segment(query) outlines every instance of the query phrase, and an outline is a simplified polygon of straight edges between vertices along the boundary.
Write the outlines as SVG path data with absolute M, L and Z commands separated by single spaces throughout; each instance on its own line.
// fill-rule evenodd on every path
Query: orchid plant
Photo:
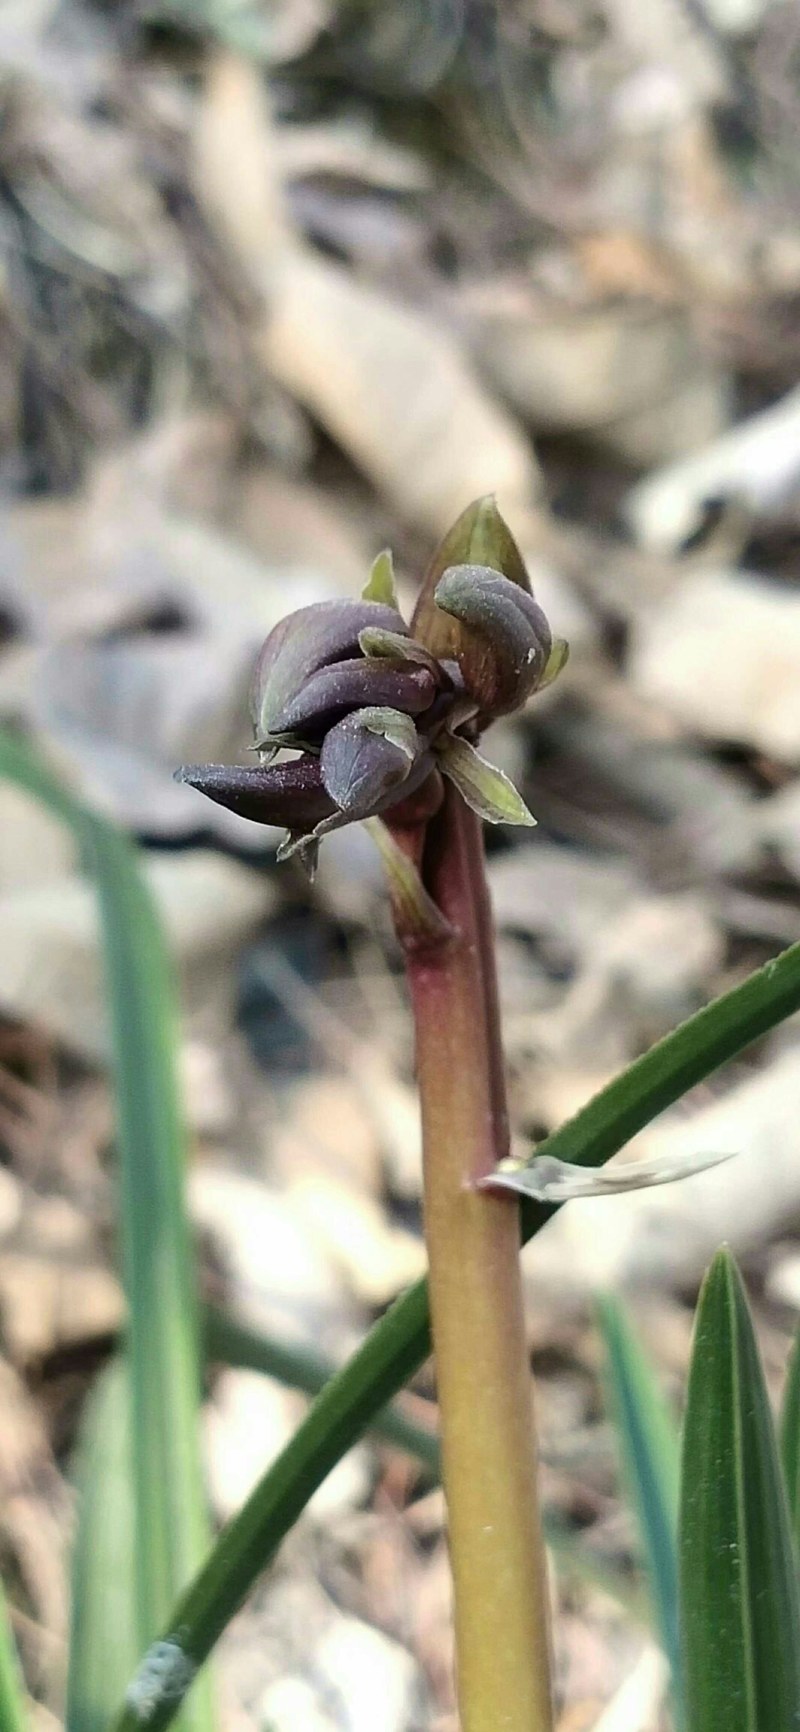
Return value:
M 216 800 L 288 832 L 282 856 L 297 854 L 311 871 L 324 835 L 357 819 L 367 822 L 383 853 L 412 998 L 423 1125 L 425 1221 L 430 1270 L 379 1319 L 344 1366 L 256 1335 L 230 1316 L 195 1307 L 169 961 L 135 846 L 70 790 L 20 734 L 0 730 L 0 774 L 46 805 L 73 833 L 98 895 L 116 1081 L 120 1240 L 129 1319 L 113 1362 L 96 1381 L 84 1417 L 66 1693 L 67 1732 L 215 1732 L 219 1724 L 205 1661 L 320 1483 L 368 1428 L 444 1473 L 454 1591 L 461 1732 L 553 1732 L 549 1621 L 518 1251 L 566 1200 L 670 1181 L 708 1161 L 609 1161 L 654 1118 L 726 1062 L 800 1010 L 800 944 L 795 944 L 672 1030 L 556 1129 L 525 1159 L 510 1158 L 494 949 L 480 822 L 533 822 L 518 792 L 478 751 L 492 719 L 518 709 L 556 674 L 566 655 L 532 596 L 523 560 L 492 499 L 466 511 L 434 557 L 409 627 L 399 614 L 389 556 L 379 556 L 363 598 L 295 612 L 268 637 L 256 668 L 252 704 L 256 760 L 250 768 L 204 765 L 180 773 Z M 650 1583 L 654 1622 L 671 1667 L 671 1722 L 678 1732 L 781 1732 L 800 1725 L 800 1597 L 796 1575 L 800 1517 L 800 1338 L 789 1366 L 779 1448 L 744 1287 L 728 1253 L 716 1257 L 699 1300 L 680 1460 L 677 1428 L 618 1301 L 607 1296 L 602 1314 L 613 1409 Z M 198 1427 L 201 1354 L 282 1377 L 315 1396 L 300 1425 L 220 1534 L 211 1540 L 202 1482 Z M 0 1726 L 26 1732 L 31 1720 L 14 1641 L 14 1602 L 0 1591 Z M 439 1394 L 442 1444 L 390 1403 L 430 1352 L 432 1334 Z
M 535 821 L 509 779 L 481 755 L 477 742 L 494 719 L 515 712 L 557 675 L 568 655 L 533 595 L 524 560 L 492 497 L 468 507 L 436 553 L 408 627 L 398 609 L 391 557 L 379 555 L 360 601 L 319 603 L 290 614 L 268 636 L 255 667 L 251 707 L 258 764 L 248 769 L 209 765 L 183 769 L 181 779 L 248 818 L 287 827 L 279 858 L 299 854 L 312 871 L 321 838 L 344 825 L 366 819 L 378 829 L 411 990 L 423 1124 L 425 1218 L 455 1612 L 459 1701 L 464 1732 L 548 1732 L 553 1725 L 544 1557 L 537 1490 L 532 1404 L 519 1266 L 519 1220 L 511 1198 L 482 1189 L 508 1154 L 508 1126 L 492 929 L 480 821 L 532 825 Z

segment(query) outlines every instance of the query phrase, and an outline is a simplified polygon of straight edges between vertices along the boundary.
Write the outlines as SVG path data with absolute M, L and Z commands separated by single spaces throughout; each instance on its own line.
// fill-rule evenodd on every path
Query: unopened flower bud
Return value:
M 418 715 L 427 710 L 436 694 L 436 682 L 428 669 L 421 666 L 393 666 L 385 661 L 372 661 L 362 657 L 323 667 L 313 674 L 284 711 L 281 721 L 281 736 L 302 745 L 314 745 L 322 739 L 330 728 L 349 712 L 357 708 L 381 706 L 402 709 L 410 715 Z
M 270 633 L 258 658 L 250 699 L 258 750 L 273 755 L 282 748 L 299 749 L 299 758 L 269 767 L 197 766 L 180 770 L 178 778 L 246 818 L 288 829 L 277 859 L 299 852 L 312 868 L 320 837 L 351 822 L 387 814 L 397 834 L 419 830 L 440 807 L 445 777 L 487 822 L 531 824 L 531 815 L 507 779 L 477 754 L 473 741 L 486 722 L 520 707 L 531 693 L 554 678 L 566 658 L 566 645 L 553 639 L 545 615 L 532 596 L 523 558 L 493 499 L 487 497 L 467 509 L 438 550 L 421 591 L 410 635 L 396 606 L 391 558 L 379 555 L 361 601 L 320 603 L 293 612 Z
M 351 819 L 374 815 L 418 785 L 420 768 L 426 775 L 433 766 L 433 759 L 408 716 L 393 709 L 372 707 L 351 713 L 329 731 L 323 744 L 320 761 L 323 783 L 339 809 Z
M 211 764 L 182 767 L 176 774 L 176 780 L 195 788 L 215 802 L 252 821 L 285 828 L 293 832 L 309 831 L 335 811 L 335 802 L 324 786 L 319 759 L 304 756 L 266 768 L 262 766 L 244 767 Z
M 473 502 L 459 517 L 434 554 L 422 584 L 411 624 L 412 634 L 440 660 L 457 660 L 460 632 L 457 623 L 445 616 L 436 604 L 435 593 L 443 574 L 452 567 L 467 564 L 491 568 L 529 594 L 531 588 L 526 566 L 519 548 L 492 495 Z
M 256 665 L 251 692 L 251 710 L 258 743 L 290 743 L 301 736 L 297 720 L 307 716 L 306 691 L 314 676 L 360 658 L 359 633 L 369 627 L 405 634 L 407 629 L 397 610 L 380 602 L 344 600 L 314 604 L 291 613 L 272 630 L 263 646 Z M 317 716 L 325 714 L 325 688 L 317 696 Z M 371 701 L 365 696 L 341 700 L 339 712 L 349 704 Z
M 461 624 L 455 652 L 466 692 L 476 701 L 481 719 L 490 720 L 520 708 L 541 682 L 552 650 L 552 634 L 544 612 L 530 593 L 492 568 L 483 565 L 461 564 L 446 570 L 435 590 L 436 606 Z

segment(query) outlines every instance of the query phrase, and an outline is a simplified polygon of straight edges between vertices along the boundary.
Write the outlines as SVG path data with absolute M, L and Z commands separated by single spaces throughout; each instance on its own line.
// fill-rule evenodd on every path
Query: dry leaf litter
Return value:
M 405 601 L 433 541 L 472 497 L 493 489 L 529 557 L 537 593 L 573 652 L 564 680 L 527 716 L 495 729 L 494 753 L 539 816 L 535 836 L 489 844 L 516 1143 L 528 1147 L 688 1012 L 800 936 L 800 445 L 796 17 L 784 0 L 548 0 L 496 10 L 484 0 L 348 4 L 340 0 L 7 1 L 0 10 L 0 717 L 21 727 L 90 800 L 140 838 L 181 989 L 183 1091 L 192 1140 L 190 1195 L 203 1289 L 257 1328 L 341 1360 L 394 1296 L 421 1272 L 419 1141 L 408 1009 L 371 840 L 355 828 L 330 839 L 314 887 L 273 861 L 276 837 L 205 803 L 171 774 L 182 759 L 247 760 L 246 693 L 254 653 L 288 609 L 357 590 L 376 551 L 394 546 Z M 624 1291 L 669 1393 L 679 1400 L 698 1278 L 721 1238 L 745 1260 L 774 1385 L 800 1308 L 798 1027 L 791 1021 L 643 1132 L 629 1154 L 685 1156 L 736 1148 L 736 1162 L 661 1191 L 570 1205 L 526 1254 L 531 1352 L 541 1397 L 544 1497 L 563 1540 L 553 1548 L 560 1732 L 665 1732 L 665 1669 L 648 1633 L 634 1542 L 602 1396 L 593 1293 Z M 109 1046 L 93 900 L 68 837 L 24 795 L 1 785 L 0 811 L 0 1556 L 38 1728 L 57 1727 L 63 1710 L 73 1449 L 84 1401 L 123 1321 L 114 1247 Z M 218 1685 L 225 1732 L 454 1732 L 448 1585 L 441 1492 L 399 1451 L 365 1440 L 330 1477 L 221 1646 Z M 251 1371 L 212 1368 L 203 1412 L 208 1485 L 216 1519 L 231 1515 L 298 1421 L 305 1398 Z M 407 1399 L 415 1417 L 436 1424 L 431 1367 Z

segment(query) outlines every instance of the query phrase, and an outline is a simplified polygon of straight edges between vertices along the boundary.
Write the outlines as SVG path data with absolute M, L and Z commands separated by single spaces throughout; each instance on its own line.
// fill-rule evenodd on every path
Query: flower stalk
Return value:
M 551 1732 L 552 1719 L 546 1565 L 537 1492 L 535 1432 L 520 1271 L 518 1210 L 474 1187 L 507 1154 L 507 1116 L 498 1024 L 492 933 L 479 820 L 450 787 L 440 811 L 430 824 L 425 853 L 425 886 L 452 930 L 449 940 L 404 947 L 416 1027 L 417 1070 L 423 1121 L 425 1216 L 433 1338 L 442 1431 L 443 1470 L 454 1593 L 458 1697 L 463 1732 Z

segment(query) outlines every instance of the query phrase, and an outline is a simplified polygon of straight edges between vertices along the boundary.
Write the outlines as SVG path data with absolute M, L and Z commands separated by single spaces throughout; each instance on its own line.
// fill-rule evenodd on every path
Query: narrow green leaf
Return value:
M 684 1433 L 680 1527 L 682 1648 L 689 1725 L 693 1732 L 784 1732 L 800 1727 L 800 1608 L 795 1559 L 772 1419 L 757 1344 L 742 1282 L 730 1253 L 721 1251 L 710 1268 L 698 1303 Z
M 188 1230 L 183 1198 L 183 1133 L 175 1080 L 175 1019 L 170 972 L 158 919 L 132 843 L 119 831 L 75 800 L 21 739 L 0 732 L 0 772 L 43 801 L 72 828 L 97 890 L 114 1051 L 123 1269 L 128 1303 L 128 1336 L 131 1385 L 136 1532 L 137 1627 L 140 1648 L 151 1640 L 208 1549 L 209 1534 L 200 1463 L 197 1417 L 200 1391 L 198 1333 Z M 210 1725 L 210 1701 L 206 1687 L 192 1701 L 185 1727 L 202 1732 Z
M 445 735 L 437 748 L 439 767 L 454 785 L 467 804 L 483 821 L 531 827 L 536 825 L 536 821 L 511 781 L 500 769 L 490 763 L 465 739 L 457 735 Z
M 736 987 L 711 1002 L 675 1028 L 613 1080 L 539 1146 L 538 1153 L 589 1166 L 601 1166 L 659 1114 L 730 1059 L 800 1008 L 800 942 L 765 964 Z
M 76 1466 L 78 1493 L 78 1522 L 72 1557 L 72 1595 L 66 1718 L 67 1732 L 104 1732 L 130 1677 L 140 1651 L 135 1582 L 135 1516 L 132 1481 L 130 1380 L 127 1364 L 118 1359 L 101 1374 L 85 1405 Z
M 789 1360 L 781 1414 L 781 1450 L 783 1471 L 791 1520 L 796 1542 L 800 1546 L 800 1330 L 797 1331 Z
M 441 578 L 450 567 L 466 564 L 490 567 L 530 593 L 530 581 L 522 554 L 492 495 L 488 495 L 471 503 L 451 528 L 434 553 L 420 588 L 411 623 L 412 635 L 442 660 L 454 657 L 459 642 L 463 641 L 463 630 L 458 621 L 445 614 L 436 604 L 435 592 Z
M 348 1364 L 323 1390 L 296 1434 L 220 1538 L 207 1563 L 174 1609 L 169 1628 L 182 1628 L 189 1654 L 201 1664 L 320 1483 L 424 1360 L 430 1349 L 427 1283 L 420 1281 L 379 1321 Z M 673 1031 L 612 1082 L 542 1144 L 539 1152 L 592 1167 L 602 1165 L 660 1112 L 723 1063 L 800 1007 L 800 948 L 797 944 Z M 525 1202 L 521 1211 L 523 1241 L 534 1236 L 553 1214 L 552 1206 Z M 147 1732 L 161 1732 L 175 1713 L 177 1704 L 161 1702 L 151 1718 Z M 137 1732 L 138 1718 L 125 1709 L 117 1722 L 117 1732 Z
M 392 553 L 388 548 L 377 555 L 372 565 L 368 581 L 362 592 L 362 599 L 397 608 L 398 603 Z
M 677 1531 L 680 1469 L 680 1444 L 677 1424 L 662 1396 L 653 1371 L 633 1333 L 622 1304 L 609 1293 L 599 1303 L 599 1322 L 605 1345 L 610 1399 L 620 1444 L 625 1475 L 638 1522 L 660 1641 L 671 1667 L 675 1701 L 681 1699 Z
M 9 1617 L 5 1595 L 0 1582 L 0 1727 L 3 1732 L 28 1732 L 28 1721 L 23 1680 Z
M 207 1306 L 204 1315 L 204 1335 L 207 1358 L 235 1367 L 258 1371 L 313 1398 L 320 1393 L 339 1368 L 323 1354 L 309 1346 L 284 1343 L 249 1327 L 216 1306 Z M 545 1511 L 544 1534 L 560 1568 L 573 1577 L 592 1582 L 618 1601 L 633 1617 L 646 1621 L 647 1609 L 643 1607 L 630 1577 L 607 1559 L 594 1554 L 562 1519 Z M 441 1454 L 438 1433 L 433 1427 L 413 1420 L 394 1403 L 376 1415 L 369 1428 L 374 1436 L 415 1458 L 437 1481 L 441 1476 Z
M 336 1365 L 316 1349 L 280 1342 L 249 1327 L 217 1307 L 208 1306 L 205 1313 L 205 1338 L 207 1355 L 228 1365 L 259 1371 L 312 1397 L 319 1395 L 338 1370 Z M 395 1405 L 376 1414 L 369 1427 L 375 1435 L 412 1455 L 436 1477 L 440 1476 L 440 1448 L 438 1436 L 433 1427 L 414 1422 Z

